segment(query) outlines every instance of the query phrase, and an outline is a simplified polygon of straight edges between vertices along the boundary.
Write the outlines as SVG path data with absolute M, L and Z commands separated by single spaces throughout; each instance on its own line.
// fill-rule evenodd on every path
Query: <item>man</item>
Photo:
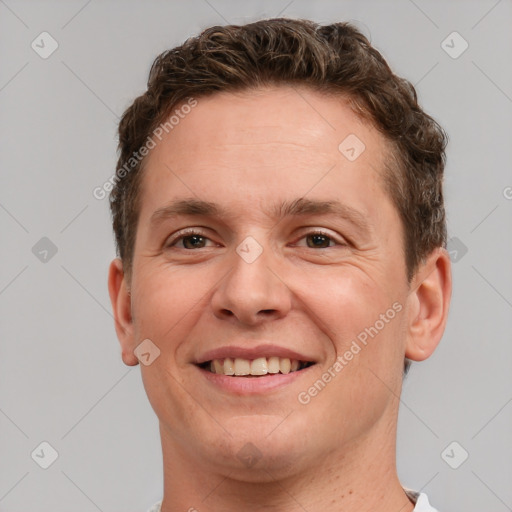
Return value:
M 382 57 L 354 27 L 344 23 L 322 26 L 302 20 L 273 19 L 242 26 L 213 27 L 155 59 L 146 91 L 125 113 L 119 126 L 120 156 L 110 201 L 119 256 L 110 265 L 109 288 L 124 363 L 131 366 L 140 362 L 144 386 L 159 421 L 164 463 L 164 500 L 153 508 L 162 512 L 242 510 L 380 512 L 433 511 L 426 496 L 403 488 L 396 472 L 396 426 L 402 380 L 410 361 L 426 360 L 438 345 L 445 327 L 451 293 L 451 268 L 447 251 L 442 185 L 446 140 L 443 129 L 417 105 L 414 87 L 392 73 Z

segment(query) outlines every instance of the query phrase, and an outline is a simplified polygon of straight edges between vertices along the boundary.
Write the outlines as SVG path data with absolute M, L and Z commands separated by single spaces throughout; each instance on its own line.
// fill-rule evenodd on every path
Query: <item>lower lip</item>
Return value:
M 268 392 L 277 390 L 290 384 L 308 372 L 308 371 L 316 365 L 313 365 L 304 369 L 286 374 L 268 374 L 264 376 L 252 377 L 239 377 L 216 374 L 204 369 L 197 367 L 198 369 L 208 381 L 223 390 L 241 395 L 248 395 Z

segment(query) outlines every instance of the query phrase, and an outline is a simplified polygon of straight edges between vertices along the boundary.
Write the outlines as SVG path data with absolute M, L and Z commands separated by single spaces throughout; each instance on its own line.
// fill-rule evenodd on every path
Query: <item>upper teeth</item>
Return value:
M 301 365 L 300 360 L 291 360 L 288 358 L 281 358 L 275 356 L 267 358 L 262 357 L 252 360 L 240 358 L 235 358 L 215 359 L 210 362 L 210 371 L 217 374 L 241 376 L 250 375 L 262 375 L 280 373 L 285 374 L 298 370 Z

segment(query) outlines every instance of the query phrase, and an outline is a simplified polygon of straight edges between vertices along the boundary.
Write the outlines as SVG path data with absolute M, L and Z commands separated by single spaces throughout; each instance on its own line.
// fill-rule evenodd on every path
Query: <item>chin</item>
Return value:
M 207 446 L 203 446 L 202 456 L 207 456 L 219 472 L 230 475 L 238 480 L 248 482 L 270 482 L 278 478 L 284 478 L 300 472 L 302 465 L 306 467 L 308 448 L 305 444 L 306 437 L 303 432 L 293 431 L 292 425 L 285 425 L 288 419 L 283 420 L 283 416 L 256 414 L 245 416 L 236 416 L 222 423 L 230 434 L 225 433 L 217 440 L 210 438 Z M 201 437 L 203 444 L 205 438 Z

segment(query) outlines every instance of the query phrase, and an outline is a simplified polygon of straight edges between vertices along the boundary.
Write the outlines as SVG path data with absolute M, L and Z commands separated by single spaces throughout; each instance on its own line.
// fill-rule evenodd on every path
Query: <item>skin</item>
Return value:
M 119 258 L 110 263 L 109 288 L 124 364 L 139 364 L 133 350 L 148 337 L 160 349 L 160 356 L 141 370 L 146 393 L 159 419 L 164 465 L 163 512 L 236 510 L 322 511 L 327 510 L 410 512 L 413 508 L 398 480 L 396 469 L 396 427 L 404 357 L 421 362 L 433 353 L 445 328 L 451 292 L 451 268 L 447 251 L 439 247 L 431 253 L 408 285 L 403 250 L 403 228 L 397 211 L 384 188 L 381 173 L 387 149 L 383 136 L 357 117 L 342 98 L 328 97 L 317 92 L 283 86 L 239 93 L 219 93 L 207 98 L 198 98 L 198 105 L 152 150 L 146 160 L 131 280 L 126 278 Z M 316 364 L 284 388 L 247 397 L 219 389 L 208 381 L 193 363 L 200 354 L 222 345 L 254 346 L 265 341 L 315 357 Z M 271 205 L 304 197 L 314 200 L 337 200 L 361 212 L 369 225 L 367 234 L 335 214 L 313 214 L 276 218 L 268 213 Z M 299 403 L 297 396 L 312 386 L 349 348 L 356 336 L 378 320 L 396 302 L 403 308 L 308 404 Z M 178 216 L 151 228 L 150 215 L 173 200 L 191 198 L 218 203 L 228 209 L 226 217 Z M 367 147 L 352 163 L 337 148 L 349 134 L 355 134 Z M 235 250 L 247 236 L 252 236 L 264 250 L 254 262 L 248 264 Z M 196 227 L 204 238 L 192 248 L 170 238 L 187 227 Z M 248 442 L 256 447 L 260 458 L 251 468 L 236 456 Z M 320 238 L 326 246 L 315 246 L 309 233 L 316 228 L 324 229 L 330 238 Z

